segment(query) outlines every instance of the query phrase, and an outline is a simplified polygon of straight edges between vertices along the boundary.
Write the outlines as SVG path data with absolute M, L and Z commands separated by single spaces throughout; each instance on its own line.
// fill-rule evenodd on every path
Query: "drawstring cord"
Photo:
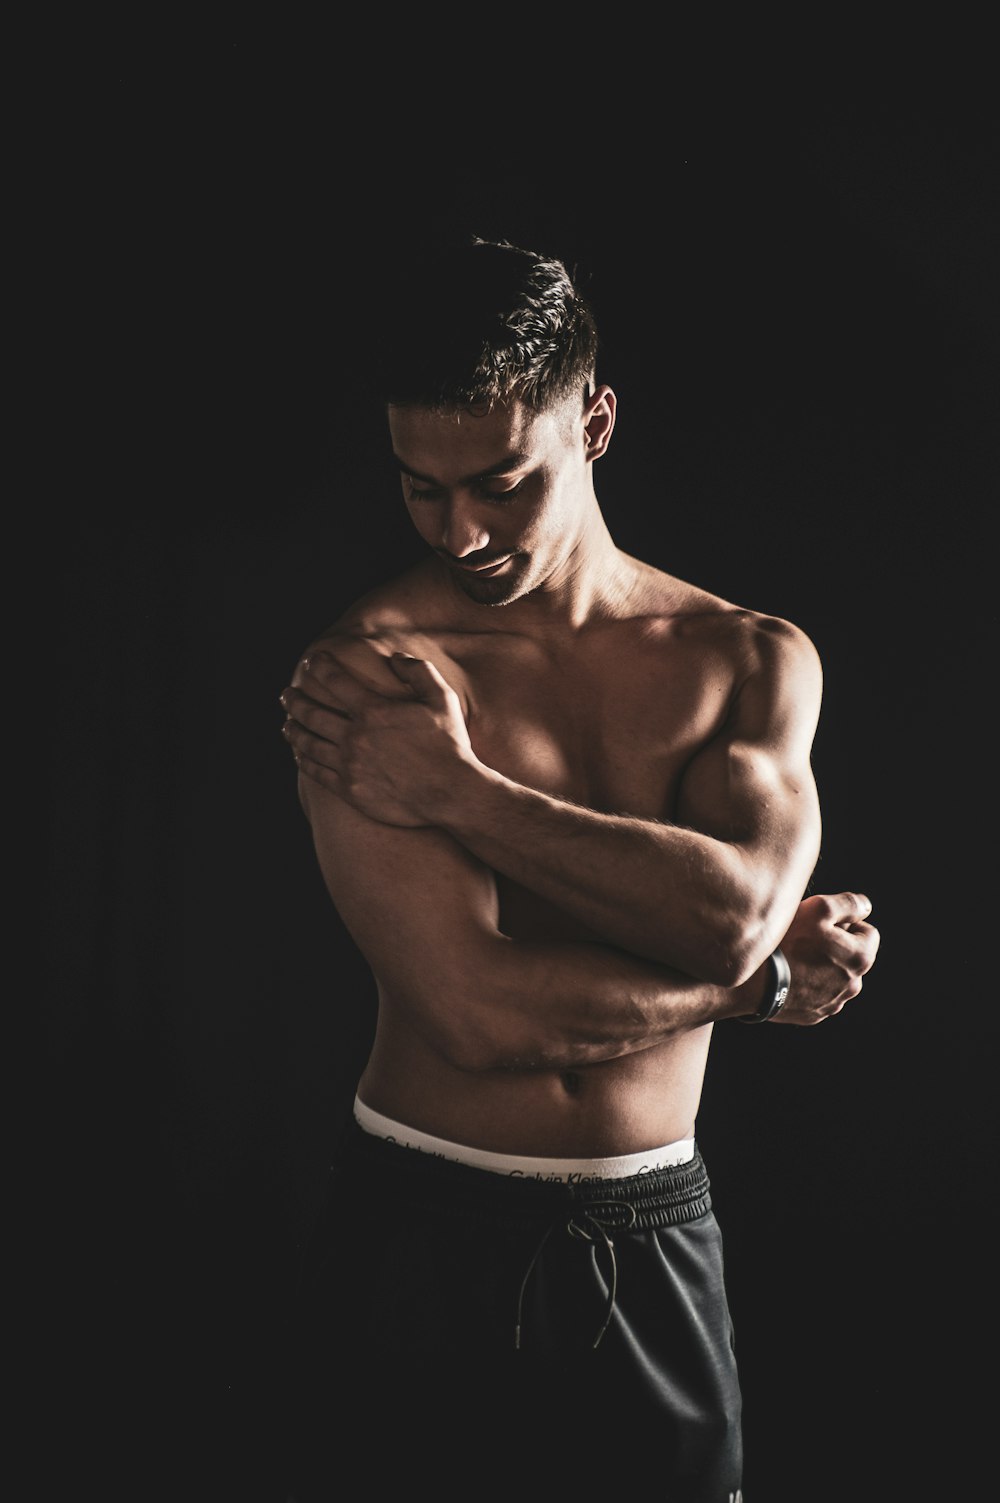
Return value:
M 518 1297 L 515 1324 L 514 1343 L 515 1349 L 520 1349 L 521 1341 L 521 1328 L 524 1297 L 529 1278 L 542 1251 L 553 1229 L 551 1223 L 543 1235 L 530 1261 L 521 1283 Z
M 617 1263 L 613 1241 L 608 1231 L 622 1226 L 625 1231 L 634 1226 L 636 1221 L 636 1209 L 626 1202 L 614 1199 L 596 1203 L 594 1209 L 583 1212 L 579 1218 L 574 1216 L 564 1223 L 565 1230 L 571 1236 L 597 1247 L 599 1236 L 608 1252 L 611 1272 L 608 1300 L 603 1321 L 592 1343 L 592 1349 L 596 1350 L 609 1326 L 615 1306 L 617 1287 Z M 524 1274 L 518 1296 L 514 1338 L 515 1349 L 520 1349 L 524 1297 L 531 1274 L 551 1234 L 559 1223 L 555 1222 L 549 1225 L 539 1242 Z M 629 1219 L 623 1223 L 618 1218 L 604 1219 L 595 1213 L 597 1206 L 610 1207 L 626 1210 Z

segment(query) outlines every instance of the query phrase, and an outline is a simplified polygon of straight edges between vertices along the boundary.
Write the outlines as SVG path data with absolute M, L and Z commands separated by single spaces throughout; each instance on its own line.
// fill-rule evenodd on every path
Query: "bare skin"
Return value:
M 302 798 L 329 893 L 376 977 L 379 1003 L 375 1044 L 358 1088 L 367 1105 L 413 1127 L 454 1141 L 510 1154 L 588 1157 L 638 1152 L 693 1135 L 714 1022 L 754 1011 L 770 984 L 769 952 L 780 942 L 792 967 L 791 997 L 776 1022 L 817 1024 L 857 996 L 879 946 L 863 894 L 803 897 L 819 852 L 820 814 L 809 756 L 820 707 L 821 671 L 813 644 L 792 624 L 739 608 L 625 554 L 613 544 L 597 502 L 592 473 L 615 428 L 615 393 L 599 386 L 586 401 L 537 415 L 516 402 L 485 415 L 390 407 L 389 424 L 410 516 L 433 552 L 423 563 L 359 600 L 304 657 L 283 697 Z

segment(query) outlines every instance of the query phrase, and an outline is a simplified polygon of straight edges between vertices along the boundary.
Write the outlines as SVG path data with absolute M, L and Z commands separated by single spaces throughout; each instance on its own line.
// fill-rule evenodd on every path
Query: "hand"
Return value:
M 283 727 L 301 772 L 369 817 L 386 824 L 413 827 L 436 822 L 435 815 L 454 788 L 458 765 L 476 762 L 458 697 L 432 663 L 397 652 L 388 658 L 361 644 L 354 644 L 368 655 L 363 668 L 354 652 L 350 669 L 334 651 L 318 650 L 298 665 L 292 684 L 280 696 L 288 717 Z
M 812 1026 L 840 1012 L 847 1002 L 860 995 L 863 978 L 874 963 L 880 943 L 879 931 L 866 921 L 872 910 L 871 901 L 864 894 L 846 893 L 811 896 L 802 901 L 781 944 L 792 974 L 788 998 L 773 1022 Z

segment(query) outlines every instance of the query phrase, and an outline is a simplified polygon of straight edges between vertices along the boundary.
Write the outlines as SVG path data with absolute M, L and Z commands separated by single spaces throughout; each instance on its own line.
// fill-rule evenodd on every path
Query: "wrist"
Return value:
M 426 792 L 421 813 L 432 824 L 459 838 L 464 834 L 471 834 L 478 823 L 475 812 L 489 793 L 490 781 L 504 781 L 470 752 L 448 765 L 445 774 L 436 786 Z
M 765 977 L 763 991 L 758 1005 L 753 1011 L 736 1014 L 737 1020 L 746 1023 L 757 1023 L 773 1020 L 785 1005 L 790 987 L 790 968 L 783 952 L 778 946 L 761 969 Z

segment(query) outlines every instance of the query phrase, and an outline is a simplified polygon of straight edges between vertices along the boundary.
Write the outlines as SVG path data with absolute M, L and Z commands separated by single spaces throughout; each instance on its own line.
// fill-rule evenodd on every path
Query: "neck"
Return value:
M 473 602 L 461 596 L 462 613 L 472 619 L 478 629 L 518 630 L 529 634 L 537 632 L 575 632 L 596 619 L 621 615 L 635 584 L 635 563 L 617 548 L 595 498 L 571 544 L 553 566 L 548 575 L 531 584 L 526 593 L 507 604 L 492 606 Z M 462 593 L 452 582 L 456 594 Z
M 534 619 L 538 624 L 577 630 L 595 618 L 617 614 L 632 579 L 632 572 L 627 559 L 617 547 L 599 510 L 596 507 L 592 518 L 569 552 L 549 578 L 521 599 L 513 602 L 507 610 L 522 615 L 525 627 Z

